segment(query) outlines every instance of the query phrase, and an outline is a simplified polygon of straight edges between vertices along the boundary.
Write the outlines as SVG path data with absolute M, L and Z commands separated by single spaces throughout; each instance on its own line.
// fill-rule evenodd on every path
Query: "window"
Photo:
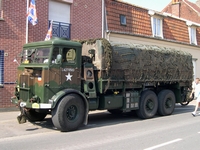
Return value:
M 126 16 L 124 15 L 120 15 L 120 24 L 122 25 L 126 25 Z
M 196 65 L 197 59 L 196 58 L 192 58 L 193 68 L 193 74 L 194 72 L 193 77 L 195 81 L 196 78 L 196 67 L 197 69 Z
M 75 63 L 76 55 L 76 50 L 75 49 L 65 48 L 63 50 L 63 62 L 74 63 Z
M 163 38 L 162 23 L 162 18 L 152 16 L 151 18 L 151 22 L 152 28 L 153 37 L 159 37 Z
M 192 26 L 190 26 L 188 27 L 189 33 L 190 44 L 194 44 L 197 45 L 196 32 L 196 27 Z
M 49 56 L 50 52 L 50 48 L 39 48 L 35 49 L 26 49 L 22 51 L 22 63 L 26 64 L 33 63 L 48 63 Z
M 59 49 L 59 47 L 54 47 L 52 55 L 52 56 L 51 60 L 52 59 L 51 63 L 54 63 L 52 64 L 57 63 L 56 61 L 58 60 L 56 60 L 58 56 L 59 57 L 58 55 L 60 54 Z
M 4 51 L 2 50 L 0 50 L 0 87 L 3 87 L 4 81 Z

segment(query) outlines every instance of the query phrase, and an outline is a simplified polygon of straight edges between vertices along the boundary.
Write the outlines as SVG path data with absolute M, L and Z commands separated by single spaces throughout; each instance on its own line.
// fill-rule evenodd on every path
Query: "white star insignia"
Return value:
M 67 79 L 65 80 L 68 81 L 68 80 L 71 81 L 71 77 L 74 75 L 70 75 L 70 73 L 67 74 L 69 75 L 65 75 Z

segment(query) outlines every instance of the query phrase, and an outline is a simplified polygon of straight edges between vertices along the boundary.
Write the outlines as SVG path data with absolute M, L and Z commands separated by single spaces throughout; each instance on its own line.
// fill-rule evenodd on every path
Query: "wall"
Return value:
M 26 41 L 25 36 L 26 38 L 26 7 L 27 5 L 26 0 L 22 0 L 19 2 L 15 2 L 11 0 L 2 0 L 3 4 L 3 20 L 0 20 L 0 49 L 5 51 L 4 52 L 8 54 L 8 56 L 5 56 L 4 61 L 4 81 L 5 83 L 3 88 L 0 88 L 0 108 L 5 107 L 11 107 L 13 106 L 10 101 L 10 97 L 13 96 L 14 92 L 14 88 L 15 84 L 13 84 L 16 80 L 16 78 L 17 64 L 13 62 L 14 58 L 19 54 L 22 49 L 23 43 L 24 45 Z M 44 40 L 45 37 L 48 29 L 48 0 L 41 0 L 43 1 L 36 0 L 36 7 L 38 19 L 38 24 L 34 26 L 33 26 L 29 23 L 28 28 L 29 26 L 29 42 L 41 40 Z M 19 59 L 18 57 L 18 61 L 20 61 Z
M 97 38 L 101 38 L 102 36 L 102 1 L 100 0 L 74 0 L 73 4 L 71 6 L 71 25 L 72 23 L 71 30 L 71 38 L 74 39 L 80 39 Z

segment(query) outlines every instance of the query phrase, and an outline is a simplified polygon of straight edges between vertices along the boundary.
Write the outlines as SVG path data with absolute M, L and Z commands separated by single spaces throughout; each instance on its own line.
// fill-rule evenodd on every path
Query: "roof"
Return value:
M 127 32 L 138 34 L 151 35 L 151 31 L 150 18 L 148 14 L 148 10 L 147 9 L 132 5 L 127 3 L 121 2 L 111 1 L 107 0 L 106 3 L 107 18 L 108 28 L 110 30 L 114 30 L 118 31 Z M 126 19 L 127 25 L 125 26 L 120 25 L 120 14 L 126 16 Z
M 182 18 L 198 23 L 200 23 L 200 7 L 199 7 L 194 3 L 191 2 L 187 0 L 179 0 L 179 2 L 174 4 L 171 1 L 162 11 L 162 12 L 166 12 L 179 17 Z
M 30 47 L 43 46 L 59 45 L 73 46 L 77 47 L 75 46 L 82 46 L 81 43 L 68 40 L 64 38 L 52 38 L 51 40 L 45 41 L 40 41 L 36 42 L 28 43 L 24 45 L 24 48 Z
M 195 11 L 199 14 L 200 13 L 200 9 L 196 4 L 191 2 L 187 0 L 183 0 L 183 2 L 193 9 L 195 10 L 193 11 Z
M 106 0 L 106 10 L 107 26 L 107 30 L 116 33 L 130 35 L 141 36 L 147 38 L 147 37 L 151 38 L 155 38 L 152 34 L 151 19 L 151 15 L 149 14 L 149 10 L 138 6 L 132 5 L 128 3 L 110 0 Z M 155 11 L 155 15 L 159 16 L 164 19 L 163 20 L 163 37 L 165 37 L 161 40 L 164 40 L 187 44 L 189 45 L 190 44 L 188 28 L 187 21 L 186 19 L 176 17 L 167 13 L 159 12 Z M 200 34 L 200 25 L 198 24 L 193 23 L 197 28 L 196 35 L 197 33 L 197 43 L 199 43 L 200 45 L 200 37 L 198 37 Z M 126 25 L 121 25 L 120 22 L 120 15 L 122 15 L 126 16 Z

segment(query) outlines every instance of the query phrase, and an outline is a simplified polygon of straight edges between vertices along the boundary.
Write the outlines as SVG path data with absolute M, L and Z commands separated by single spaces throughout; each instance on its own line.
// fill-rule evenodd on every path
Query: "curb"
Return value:
M 19 111 L 19 109 L 15 107 L 9 107 L 7 108 L 0 108 L 0 112 L 6 112 Z

